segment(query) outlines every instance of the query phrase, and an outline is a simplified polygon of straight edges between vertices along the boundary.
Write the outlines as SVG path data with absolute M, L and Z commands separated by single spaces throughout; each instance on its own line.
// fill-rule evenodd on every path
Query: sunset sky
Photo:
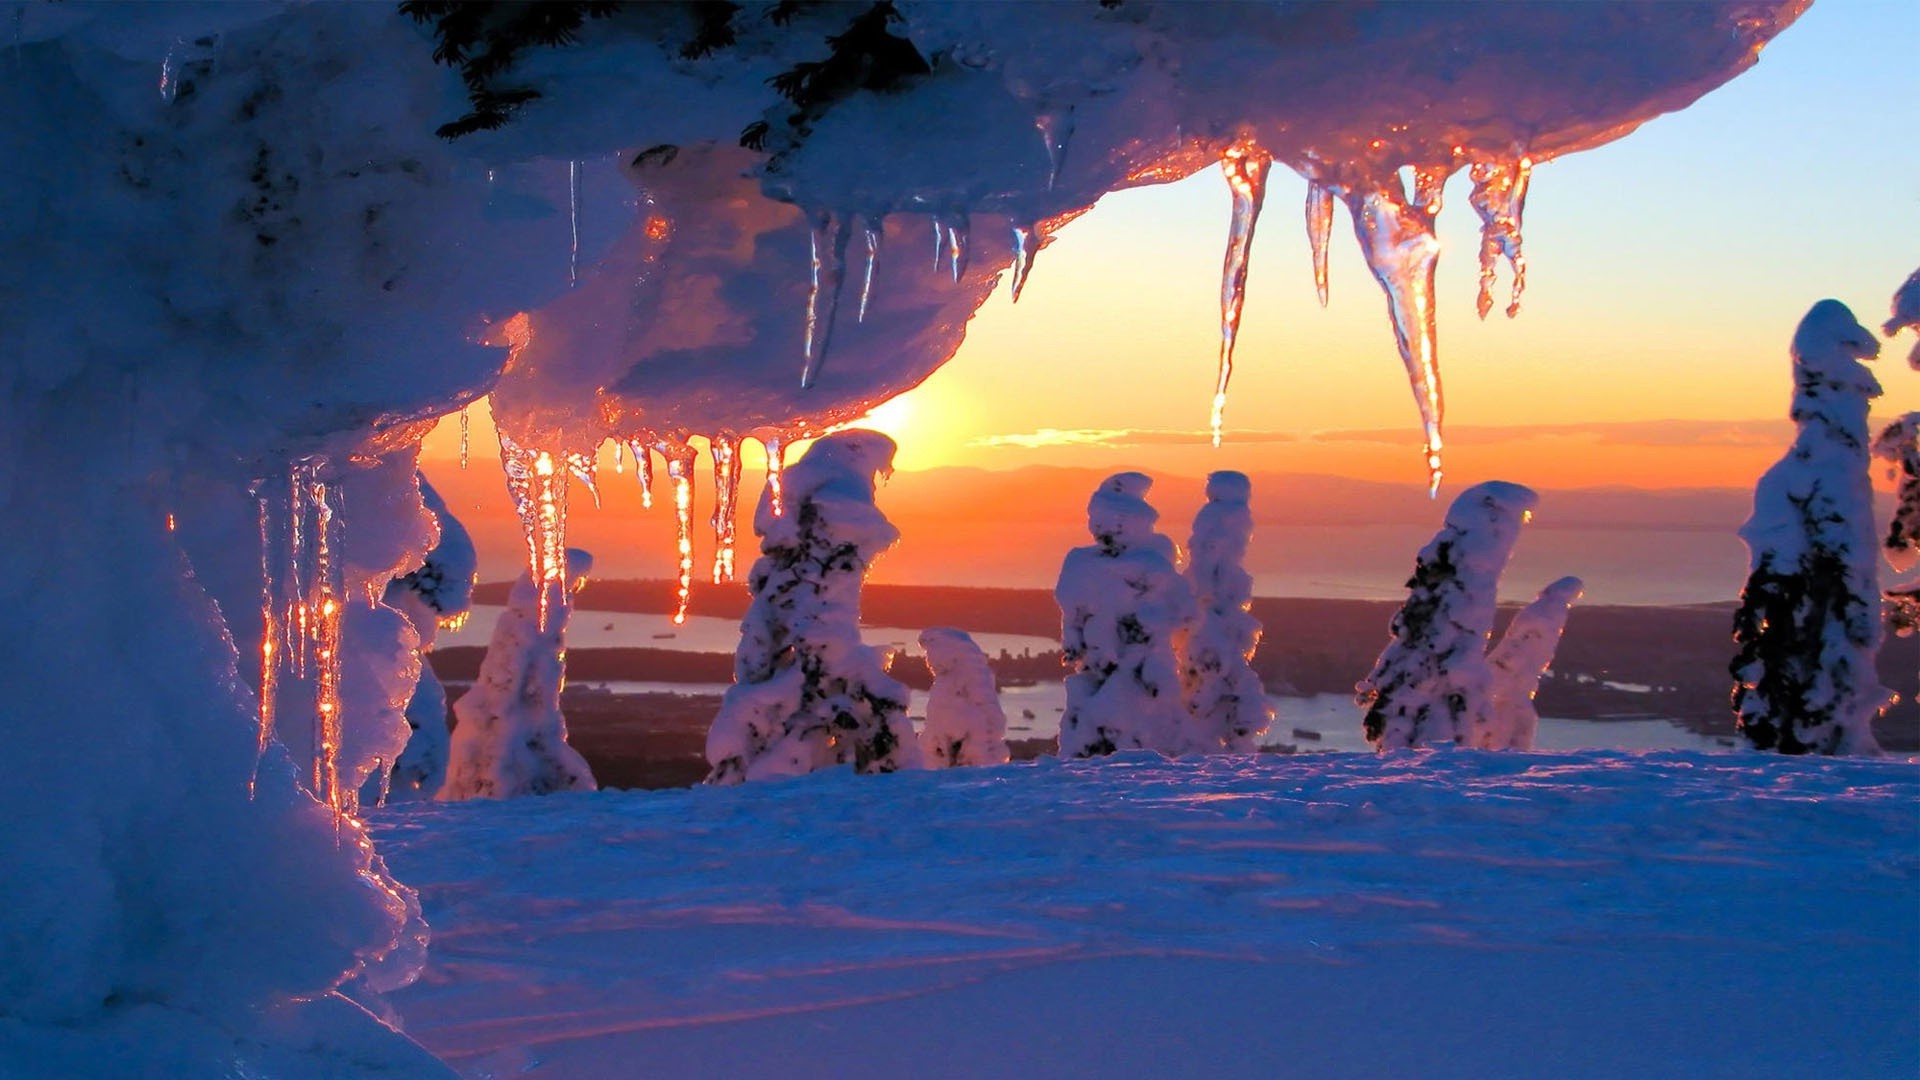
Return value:
M 1904 1 L 1822 0 L 1765 50 L 1758 65 L 1683 113 L 1658 118 L 1619 142 L 1545 164 L 1536 171 L 1525 222 L 1530 281 L 1519 319 L 1473 316 L 1475 225 L 1464 176 L 1454 178 L 1441 219 L 1440 347 L 1447 400 L 1449 486 L 1494 476 L 1542 486 L 1746 486 L 1780 451 L 1789 386 L 1786 347 L 1794 323 L 1816 299 L 1836 296 L 1874 327 L 1886 318 L 1889 294 L 1920 260 L 1920 152 L 1902 123 L 1919 90 L 1920 21 Z M 900 467 L 1142 464 L 1189 475 L 1223 467 L 1419 482 L 1417 417 L 1376 287 L 1359 256 L 1344 209 L 1335 217 L 1330 308 L 1316 306 L 1301 216 L 1304 181 L 1276 168 L 1257 240 L 1224 448 L 1213 452 L 1204 435 L 1217 343 L 1219 275 L 1229 200 L 1218 171 L 1109 196 L 1044 249 L 1018 307 L 1001 292 L 980 311 L 957 358 L 875 420 L 901 438 Z M 1904 336 L 1889 347 L 1879 372 L 1889 391 L 1876 413 L 1920 408 L 1920 374 L 1906 369 Z M 446 457 L 453 443 L 444 430 L 428 454 Z

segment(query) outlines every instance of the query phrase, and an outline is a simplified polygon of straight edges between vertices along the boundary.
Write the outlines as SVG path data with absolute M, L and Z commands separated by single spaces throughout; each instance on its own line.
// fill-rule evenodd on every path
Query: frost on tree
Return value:
M 415 689 L 405 711 L 410 735 L 387 780 L 386 802 L 434 798 L 445 779 L 450 751 L 446 693 L 432 666 L 423 659 L 432 648 L 439 629 L 460 626 L 470 613 L 478 557 L 470 535 L 422 475 L 419 481 L 423 501 L 438 523 L 439 540 L 420 567 L 388 584 L 384 603 L 405 613 L 417 633 L 423 660 Z M 362 805 L 373 805 L 376 800 L 363 791 Z
M 1529 488 L 1491 480 L 1464 490 L 1449 507 L 1443 527 L 1421 551 L 1408 584 L 1409 596 L 1390 624 L 1391 639 L 1370 674 L 1356 686 L 1356 702 L 1366 709 L 1362 727 L 1367 739 L 1379 751 L 1471 741 L 1473 733 L 1488 727 L 1492 705 L 1493 677 L 1486 652 L 1494 621 L 1499 580 L 1524 523 L 1539 500 Z
M 1197 598 L 1199 618 L 1185 644 L 1182 680 L 1185 702 L 1209 748 L 1252 753 L 1270 726 L 1274 714 L 1262 682 L 1249 664 L 1260 640 L 1262 625 L 1250 612 L 1254 579 L 1243 566 L 1252 534 L 1251 485 L 1244 473 L 1220 470 L 1207 477 L 1207 502 L 1196 515 L 1189 547 L 1187 575 Z
M 1860 361 L 1878 356 L 1879 342 L 1839 301 L 1824 300 L 1814 306 L 1796 329 L 1791 348 L 1795 386 L 1791 415 L 1799 431 L 1789 452 L 1763 475 L 1756 488 L 1753 514 L 1739 532 L 1750 552 L 1750 573 L 1734 618 L 1733 703 L 1737 727 L 1755 748 L 1785 753 L 1864 754 L 1878 752 L 1871 725 L 1892 697 L 1874 673 L 1881 632 L 1867 420 L 1870 400 L 1882 394 L 1878 381 Z
M 1583 581 L 1570 575 L 1547 585 L 1527 607 L 1516 613 L 1498 643 L 1489 651 L 1487 659 L 1492 676 L 1492 698 L 1485 722 L 1464 741 L 1477 748 L 1532 750 L 1540 721 L 1533 702 L 1543 675 L 1551 666 L 1571 608 L 1583 593 Z
M 1006 764 L 1011 758 L 1005 737 L 1007 719 L 1000 702 L 995 678 L 983 651 L 966 632 L 951 628 L 929 628 L 918 635 L 928 667 L 933 676 L 920 743 L 929 768 Z
M 455 723 L 446 778 L 437 797 L 444 801 L 478 798 L 503 798 L 597 789 L 586 761 L 566 742 L 566 724 L 559 704 L 565 676 L 565 630 L 571 610 L 569 597 L 578 591 L 591 569 L 591 555 L 578 549 L 566 550 L 566 582 L 550 581 L 537 589 L 530 575 L 523 574 L 511 591 L 507 608 L 499 617 L 474 686 L 454 704 Z M 547 592 L 543 628 L 540 592 Z
M 1062 656 L 1073 672 L 1066 679 L 1067 702 L 1061 721 L 1059 748 L 1061 757 L 1093 757 L 1130 749 L 1150 749 L 1172 755 L 1207 750 L 1209 742 L 1188 713 L 1182 698 L 1176 639 L 1191 625 L 1196 613 L 1192 588 L 1174 566 L 1174 542 L 1153 529 L 1159 514 L 1144 500 L 1153 480 L 1142 473 L 1126 472 L 1110 476 L 1099 485 L 1088 504 L 1088 528 L 1096 543 L 1071 550 L 1065 558 L 1054 595 L 1062 613 Z
M 909 689 L 887 674 L 884 655 L 863 643 L 859 633 L 860 594 L 869 565 L 900 536 L 874 503 L 876 474 L 890 473 L 896 445 L 882 433 L 857 429 L 823 436 L 784 474 L 782 502 L 770 490 L 762 494 L 753 523 L 762 551 L 749 576 L 752 599 L 742 623 L 734 677 L 707 737 L 708 783 L 723 784 L 802 774 L 849 762 L 861 773 L 882 773 L 921 766 L 920 747 L 907 717 Z

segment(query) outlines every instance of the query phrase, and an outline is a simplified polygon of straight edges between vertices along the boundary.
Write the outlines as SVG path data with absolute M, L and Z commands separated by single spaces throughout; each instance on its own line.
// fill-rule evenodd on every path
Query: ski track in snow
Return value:
M 397 878 L 419 889 L 434 936 L 424 978 L 389 999 L 408 1032 L 470 1076 L 689 1075 L 992 1075 L 1016 1066 L 1033 1075 L 1591 1075 L 1667 1075 L 1682 1060 L 1696 1076 L 1909 1075 L 1920 1060 L 1920 771 L 1911 762 L 1806 760 L 1681 753 L 1492 754 L 1461 750 L 1362 756 L 1165 759 L 1143 751 L 1106 760 L 856 777 L 844 770 L 732 789 L 608 793 L 376 810 L 369 826 Z M 1786 1010 L 1830 1037 L 1758 1018 Z

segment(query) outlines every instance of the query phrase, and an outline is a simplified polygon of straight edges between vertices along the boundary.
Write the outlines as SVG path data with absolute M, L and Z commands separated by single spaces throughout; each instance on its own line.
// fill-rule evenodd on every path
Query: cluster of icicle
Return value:
M 1348 207 L 1362 255 L 1386 295 L 1395 339 L 1420 411 L 1430 494 L 1437 494 L 1441 476 L 1443 407 L 1434 301 L 1434 276 L 1441 245 L 1434 230 L 1446 181 L 1463 166 L 1463 161 L 1413 168 L 1413 191 L 1409 192 L 1399 172 L 1354 171 L 1311 160 L 1292 164 L 1308 181 L 1305 215 L 1318 300 L 1325 307 L 1329 293 L 1327 256 L 1336 197 Z M 1264 202 L 1272 155 L 1248 139 L 1224 150 L 1220 160 L 1232 197 L 1232 212 L 1221 283 L 1221 341 L 1211 421 L 1213 444 L 1219 445 L 1245 295 L 1253 240 Z M 1507 316 L 1517 316 L 1527 273 L 1520 229 L 1534 160 L 1519 149 L 1508 162 L 1474 161 L 1468 168 L 1473 187 L 1469 200 L 1481 221 L 1477 310 L 1483 320 L 1491 309 L 1499 262 L 1504 259 L 1513 273 Z
M 338 757 L 341 744 L 341 621 L 345 599 L 341 558 L 341 518 L 336 491 L 326 478 L 328 465 L 324 457 L 295 461 L 284 475 L 258 481 L 253 489 L 258 511 L 262 587 L 260 601 L 264 629 L 261 637 L 257 757 L 263 757 L 275 732 L 275 711 L 282 675 L 310 683 L 313 696 L 312 744 L 308 749 L 311 766 L 304 776 L 316 798 L 331 807 L 337 818 L 348 811 L 349 795 L 342 787 Z

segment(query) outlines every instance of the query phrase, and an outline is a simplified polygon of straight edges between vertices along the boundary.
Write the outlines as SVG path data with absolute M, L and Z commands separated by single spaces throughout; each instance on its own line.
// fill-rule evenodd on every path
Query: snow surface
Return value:
M 1221 756 L 1171 761 L 1152 754 L 859 778 L 842 769 L 779 783 L 668 792 L 574 795 L 492 804 L 412 804 L 374 812 L 370 827 L 399 874 L 420 888 L 437 938 L 423 979 L 389 998 L 407 1031 L 470 1077 L 600 1077 L 629 1074 L 795 1077 L 984 1076 L 1856 1077 L 1911 1076 L 1920 1058 L 1920 768 L 1910 762 L 1669 753 L 1444 751 L 1295 758 Z

